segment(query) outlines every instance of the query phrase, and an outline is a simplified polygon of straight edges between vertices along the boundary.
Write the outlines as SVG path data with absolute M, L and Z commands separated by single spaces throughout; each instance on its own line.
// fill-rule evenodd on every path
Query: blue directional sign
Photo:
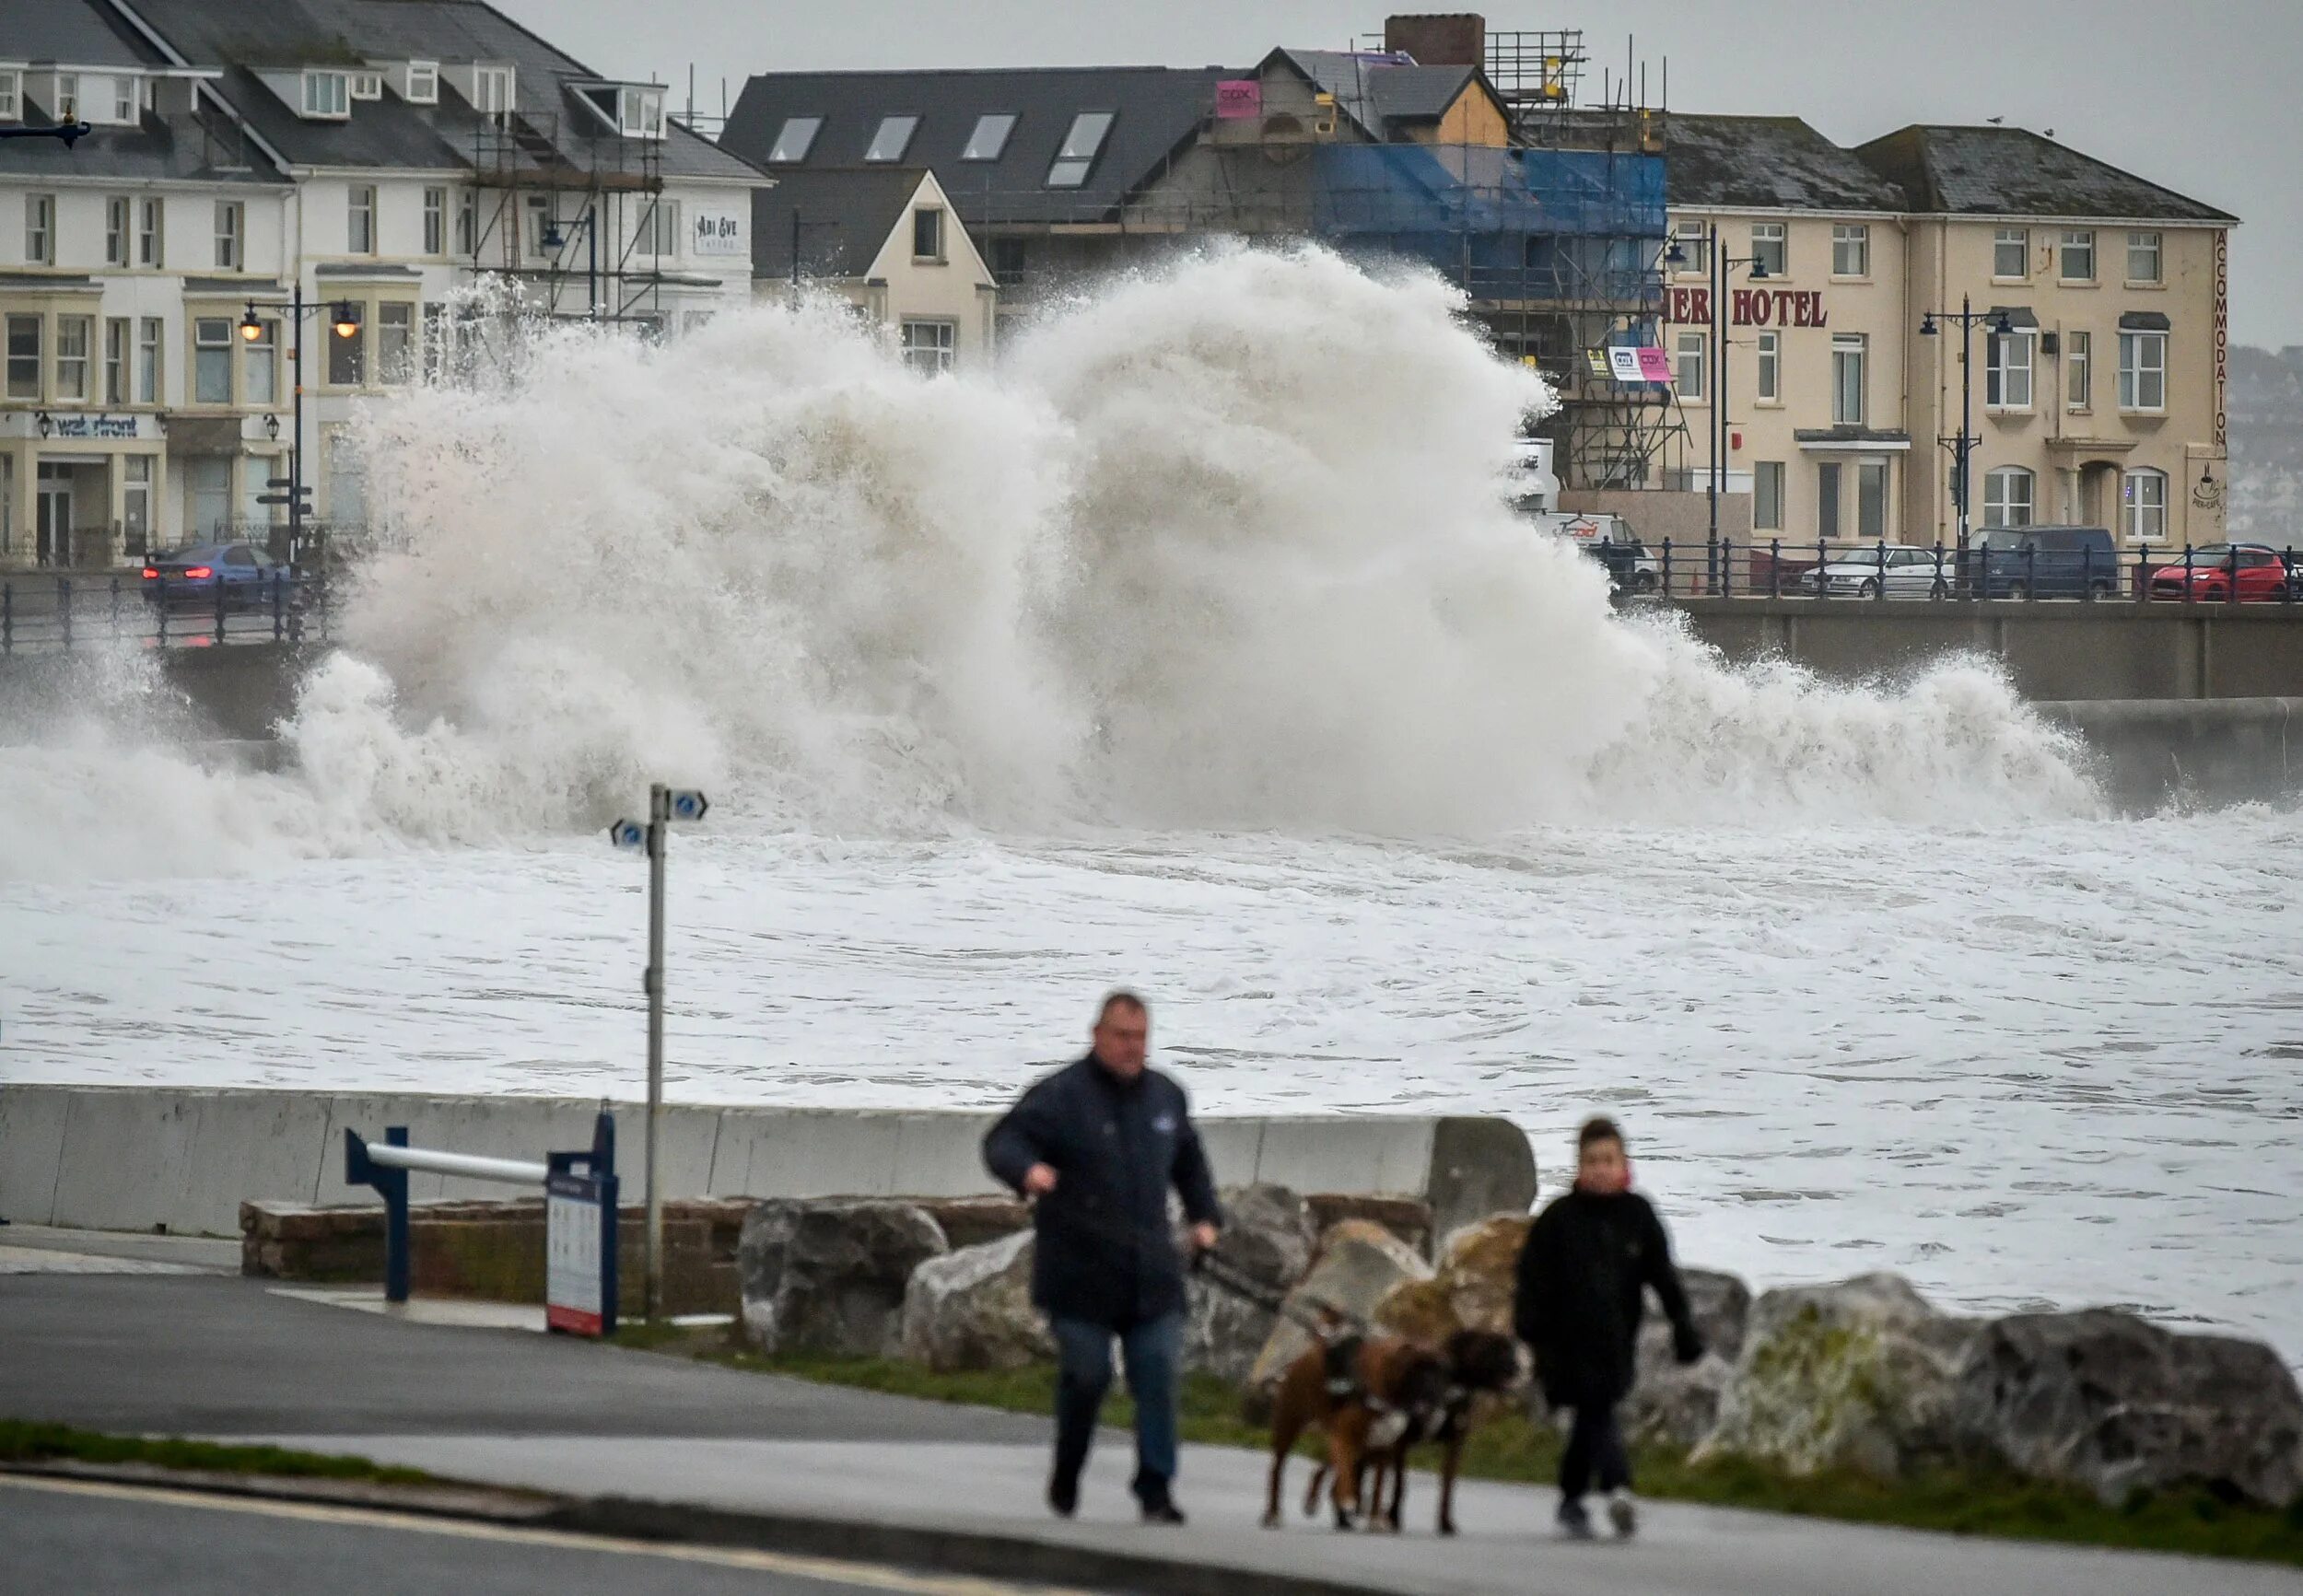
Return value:
M 642 822 L 624 818 L 613 823 L 609 829 L 612 843 L 618 847 L 637 849 L 645 846 L 647 829 Z
M 707 811 L 708 800 L 700 790 L 687 789 L 675 789 L 668 795 L 669 812 L 673 820 L 695 821 L 701 820 Z

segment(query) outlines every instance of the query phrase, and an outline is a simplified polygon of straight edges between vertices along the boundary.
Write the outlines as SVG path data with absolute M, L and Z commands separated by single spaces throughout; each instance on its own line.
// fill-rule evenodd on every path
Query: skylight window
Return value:
M 767 157 L 769 163 L 791 163 L 804 160 L 824 120 L 820 116 L 792 116 L 785 121 Z
M 989 113 L 979 117 L 961 157 L 964 161 L 991 161 L 1000 158 L 1018 120 L 1016 115 L 1009 113 Z
M 897 161 L 903 157 L 919 121 L 918 115 L 891 115 L 883 119 L 864 156 L 866 162 L 884 163 Z
M 1078 187 L 1083 184 L 1104 144 L 1114 119 L 1113 112 L 1080 112 L 1074 119 L 1046 180 L 1048 187 Z

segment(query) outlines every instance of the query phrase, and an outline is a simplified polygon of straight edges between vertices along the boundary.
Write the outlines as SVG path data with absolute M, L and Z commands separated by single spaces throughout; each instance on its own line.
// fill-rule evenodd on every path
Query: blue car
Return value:
M 2108 529 L 2073 526 L 1985 529 L 1976 533 L 1970 553 L 1970 580 L 1982 596 L 1990 599 L 2109 599 L 2122 581 L 2116 545 Z
M 203 544 L 149 557 L 142 571 L 142 590 L 146 602 L 214 611 L 220 596 L 227 609 L 269 609 L 275 601 L 275 588 L 283 601 L 294 602 L 296 580 L 289 567 L 253 544 Z

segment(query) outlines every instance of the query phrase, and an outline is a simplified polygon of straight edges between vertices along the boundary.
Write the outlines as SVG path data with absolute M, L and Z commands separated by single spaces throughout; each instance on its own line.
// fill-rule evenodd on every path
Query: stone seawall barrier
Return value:
M 597 1099 L 14 1084 L 0 1086 L 0 1217 L 48 1226 L 238 1236 L 242 1201 L 334 1204 L 367 1201 L 370 1194 L 343 1182 L 344 1130 L 379 1138 L 386 1125 L 406 1124 L 415 1146 L 467 1153 L 537 1159 L 546 1150 L 589 1147 Z M 664 1113 L 662 1189 L 666 1197 L 967 1196 L 994 1191 L 977 1150 L 994 1114 L 980 1112 L 674 1105 Z M 1202 1136 L 1222 1183 L 1276 1182 L 1304 1191 L 1409 1197 L 1430 1203 L 1438 1232 L 1500 1209 L 1526 1209 L 1536 1194 L 1535 1159 L 1524 1132 L 1507 1121 L 1485 1116 L 1203 1117 Z M 615 1101 L 620 1168 L 637 1189 L 645 1129 L 641 1105 Z M 419 1172 L 409 1182 L 413 1200 L 503 1197 L 504 1188 Z

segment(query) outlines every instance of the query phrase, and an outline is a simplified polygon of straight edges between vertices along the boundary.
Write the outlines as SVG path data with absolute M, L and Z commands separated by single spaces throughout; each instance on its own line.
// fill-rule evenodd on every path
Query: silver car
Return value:
M 1829 564 L 1798 575 L 1797 589 L 1830 597 L 1911 599 L 1947 598 L 1957 573 L 1954 560 L 1931 548 L 1889 545 L 1883 550 L 1876 545 L 1832 554 Z

